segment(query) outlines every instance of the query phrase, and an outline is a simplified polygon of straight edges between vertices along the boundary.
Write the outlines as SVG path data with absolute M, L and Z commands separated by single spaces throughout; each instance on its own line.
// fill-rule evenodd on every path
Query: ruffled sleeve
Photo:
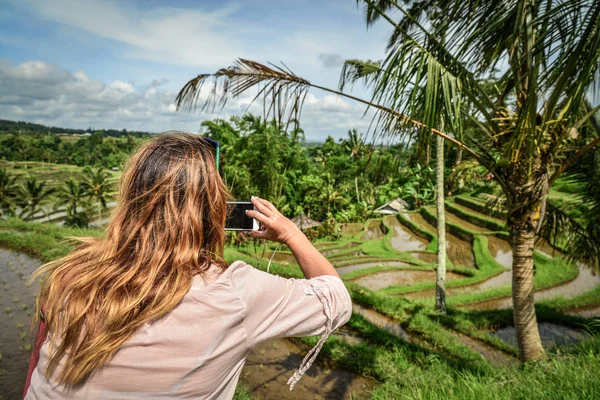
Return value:
M 336 276 L 321 276 L 310 279 L 287 279 L 266 273 L 241 262 L 236 262 L 230 266 L 232 284 L 246 308 L 246 317 L 244 322 L 247 334 L 248 346 L 252 347 L 272 339 L 287 337 L 320 336 L 318 343 L 306 356 L 298 369 L 288 381 L 291 390 L 314 361 L 330 333 L 348 321 L 352 312 L 351 299 L 342 281 Z

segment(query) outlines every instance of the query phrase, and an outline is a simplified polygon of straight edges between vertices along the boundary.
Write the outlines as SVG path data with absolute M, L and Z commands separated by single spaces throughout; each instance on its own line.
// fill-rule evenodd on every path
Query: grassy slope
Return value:
M 476 353 L 460 343 L 441 326 L 468 333 L 473 337 L 493 345 L 494 340 L 482 329 L 507 323 L 511 318 L 510 311 L 475 313 L 464 313 L 451 309 L 448 317 L 441 317 L 419 305 L 397 297 L 392 297 L 372 292 L 348 281 L 348 287 L 354 300 L 394 317 L 408 329 L 426 340 L 423 345 L 409 344 L 374 326 L 356 314 L 347 325 L 365 340 L 361 345 L 351 345 L 334 337 L 326 342 L 321 359 L 329 359 L 332 363 L 377 380 L 382 383 L 374 389 L 373 398 L 380 399 L 396 398 L 451 399 L 571 398 L 576 399 L 597 398 L 600 394 L 596 379 L 600 371 L 600 341 L 597 337 L 579 346 L 552 355 L 552 362 L 529 366 L 523 369 L 493 368 Z M 76 230 L 47 225 L 26 223 L 14 221 L 0 222 L 0 242 L 36 255 L 46 261 L 65 254 L 73 247 L 62 239 L 67 236 L 98 236 L 101 232 L 94 230 Z M 272 263 L 270 272 L 290 277 L 300 277 L 300 271 L 295 267 Z M 255 259 L 234 249 L 227 249 L 225 256 L 228 260 L 242 259 L 253 263 Z M 251 398 L 247 390 L 240 388 L 235 398 L 240 400 Z M 496 342 L 497 347 L 509 354 L 515 351 L 510 346 Z M 308 337 L 307 342 L 311 343 L 316 340 Z M 267 263 L 262 263 L 261 268 L 265 268 Z

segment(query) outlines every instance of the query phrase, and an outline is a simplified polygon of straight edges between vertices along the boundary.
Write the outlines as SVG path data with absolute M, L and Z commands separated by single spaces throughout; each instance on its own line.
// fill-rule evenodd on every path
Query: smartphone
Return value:
M 259 225 L 258 221 L 246 215 L 246 210 L 254 210 L 254 206 L 252 202 L 248 201 L 227 201 L 228 211 L 228 215 L 226 221 L 226 225 L 225 229 L 231 231 L 255 231 L 259 229 Z

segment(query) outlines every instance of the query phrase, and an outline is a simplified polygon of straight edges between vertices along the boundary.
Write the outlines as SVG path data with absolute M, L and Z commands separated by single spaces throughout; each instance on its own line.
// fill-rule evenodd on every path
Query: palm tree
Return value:
M 358 174 L 361 168 L 359 161 L 362 157 L 366 147 L 363 137 L 363 135 L 358 133 L 356 129 L 348 130 L 348 139 L 344 139 L 342 143 L 349 154 L 349 157 L 352 162 L 354 162 L 355 167 L 354 178 L 354 186 L 356 198 L 359 203 L 361 200 L 360 195 L 358 187 Z
M 38 183 L 36 177 L 28 177 L 24 185 L 19 186 L 19 197 L 17 204 L 21 209 L 18 215 L 19 218 L 24 219 L 28 219 L 40 210 L 41 205 L 43 205 L 54 191 L 52 188 L 46 189 L 44 182 Z
M 521 360 L 526 361 L 544 358 L 535 312 L 533 294 L 533 253 L 535 236 L 542 227 L 547 195 L 552 183 L 573 163 L 600 143 L 598 124 L 591 123 L 600 106 L 590 106 L 585 98 L 589 90 L 600 86 L 598 67 L 600 56 L 600 2 L 592 0 L 550 0 L 541 4 L 525 0 L 509 2 L 470 0 L 437 3 L 445 20 L 445 45 L 436 39 L 439 35 L 422 9 L 427 2 L 415 2 L 409 10 L 394 1 L 378 0 L 364 0 L 369 22 L 382 18 L 394 27 L 394 34 L 380 72 L 372 76 L 374 96 L 370 101 L 312 83 L 296 75 L 286 67 L 268 66 L 249 60 L 241 59 L 213 74 L 202 74 L 188 82 L 178 94 L 176 101 L 180 109 L 192 109 L 196 107 L 202 85 L 211 79 L 214 87 L 202 108 L 220 106 L 230 97 L 235 97 L 254 87 L 262 85 L 259 92 L 274 112 L 297 118 L 308 89 L 316 88 L 362 102 L 376 111 L 374 126 L 382 132 L 402 133 L 408 124 L 419 128 L 427 126 L 403 113 L 407 103 L 405 94 L 415 93 L 422 89 L 423 80 L 416 74 L 433 60 L 461 85 L 462 92 L 471 107 L 461 109 L 462 117 L 475 121 L 480 133 L 461 139 L 431 127 L 431 132 L 458 146 L 495 176 L 507 199 L 507 223 L 511 232 L 513 252 L 513 313 Z M 509 65 L 501 78 L 502 85 L 496 95 L 485 90 L 480 78 L 493 70 L 502 61 Z M 397 23 L 391 15 L 401 15 Z M 512 95 L 515 104 L 507 104 Z
M 110 193 L 112 186 L 108 179 L 110 178 L 110 174 L 100 167 L 95 170 L 87 166 L 84 170 L 84 180 L 81 185 L 86 194 L 91 199 L 95 201 L 97 208 L 98 216 L 97 214 L 98 221 L 102 216 L 102 210 L 107 208 L 107 197 Z
M 73 178 L 69 178 L 59 190 L 58 196 L 64 203 L 66 208 L 67 216 L 72 217 L 78 214 L 78 209 L 85 204 L 85 201 L 88 194 L 85 189 L 83 184 L 81 184 Z
M 18 191 L 18 187 L 16 183 L 16 176 L 12 176 L 4 169 L 0 169 L 0 216 L 9 216 L 14 215 L 15 210 L 15 199 L 17 195 Z

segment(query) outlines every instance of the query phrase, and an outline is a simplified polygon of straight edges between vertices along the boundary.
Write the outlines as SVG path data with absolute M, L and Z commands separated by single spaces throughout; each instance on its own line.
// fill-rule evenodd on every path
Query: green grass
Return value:
M 537 252 L 534 252 L 534 261 L 536 268 L 534 278 L 534 290 L 539 290 L 548 288 L 571 280 L 577 277 L 578 273 L 578 269 L 576 265 L 568 263 L 561 259 L 547 257 Z M 511 290 L 510 286 L 494 288 L 486 291 L 476 293 L 462 294 L 448 298 L 448 304 L 455 306 L 502 298 L 511 296 Z
M 474 239 L 473 248 L 477 270 L 462 268 L 448 268 L 448 271 L 453 271 L 462 273 L 466 275 L 465 279 L 446 281 L 446 287 L 450 288 L 475 284 L 490 278 L 500 273 L 505 270 L 491 255 L 489 251 L 487 239 L 485 236 L 477 235 Z M 386 294 L 395 295 L 418 292 L 425 290 L 430 290 L 435 288 L 435 282 L 422 282 L 414 285 L 392 286 L 382 290 L 381 292 Z
M 600 304 L 600 285 L 589 292 L 583 293 L 575 297 L 570 298 L 566 298 L 560 297 L 544 301 L 540 303 L 555 309 L 559 309 L 577 308 L 593 306 Z
M 486 203 L 480 200 L 470 196 L 464 195 L 460 195 L 455 197 L 454 196 L 454 201 L 459 204 L 467 208 L 470 208 L 482 214 L 488 215 L 495 218 L 505 218 L 505 213 L 501 211 L 494 209 L 490 208 Z
M 480 226 L 494 232 L 507 231 L 506 225 L 502 222 L 498 220 L 491 218 L 486 218 L 468 211 L 469 210 L 456 205 L 451 199 L 445 202 L 446 210 L 454 214 L 460 218 L 471 223 L 475 225 Z
M 550 361 L 518 368 L 492 366 L 478 353 L 461 343 L 451 331 L 459 332 L 503 352 L 510 357 L 516 356 L 517 350 L 489 332 L 512 322 L 512 310 L 502 310 L 471 312 L 453 308 L 451 301 L 448 316 L 443 316 L 433 311 L 431 303 L 410 301 L 398 296 L 389 296 L 391 290 L 373 292 L 349 280 L 376 271 L 403 269 L 429 269 L 433 267 L 421 261 L 421 265 L 408 267 L 375 267 L 347 275 L 345 282 L 354 301 L 395 319 L 406 330 L 419 340 L 415 343 L 409 343 L 379 328 L 358 315 L 353 315 L 347 326 L 363 340 L 355 346 L 332 336 L 326 343 L 319 358 L 331 367 L 340 367 L 374 380 L 376 384 L 371 394 L 373 399 L 554 399 L 587 399 L 600 398 L 600 387 L 597 383 L 597 377 L 600 372 L 600 337 L 595 337 L 572 348 L 562 348 L 550 354 Z M 11 220 L 0 222 L 0 242 L 48 261 L 66 254 L 73 248 L 73 244 L 64 240 L 68 236 L 97 236 L 103 234 L 97 230 L 68 229 L 48 224 L 37 224 Z M 490 255 L 486 235 L 474 235 L 472 238 L 477 270 L 454 268 L 458 272 L 472 275 L 460 280 L 446 282 L 448 286 L 478 282 L 505 270 Z M 535 288 L 548 287 L 572 278 L 577 271 L 575 266 L 536 253 Z M 564 315 L 555 310 L 564 300 L 557 299 L 536 306 L 538 319 L 580 328 L 585 320 Z M 359 248 L 373 259 L 399 259 L 407 254 L 395 251 L 389 241 L 392 233 L 388 232 L 382 240 L 362 242 Z M 269 260 L 262 260 L 258 266 L 256 257 L 244 252 L 252 249 L 226 248 L 224 256 L 227 261 L 243 260 L 264 270 Z M 288 266 L 273 262 L 270 268 L 270 273 L 293 278 L 301 278 L 302 274 L 297 266 Z M 238 400 L 253 400 L 249 389 L 239 384 L 234 397 Z M 600 294 L 600 288 L 577 298 L 578 304 L 585 305 Z M 342 246 L 357 238 L 345 237 L 328 248 Z M 304 343 L 315 344 L 317 338 L 303 338 Z M 486 296 L 485 292 L 478 294 L 478 300 Z M 429 240 L 437 240 L 433 234 Z

